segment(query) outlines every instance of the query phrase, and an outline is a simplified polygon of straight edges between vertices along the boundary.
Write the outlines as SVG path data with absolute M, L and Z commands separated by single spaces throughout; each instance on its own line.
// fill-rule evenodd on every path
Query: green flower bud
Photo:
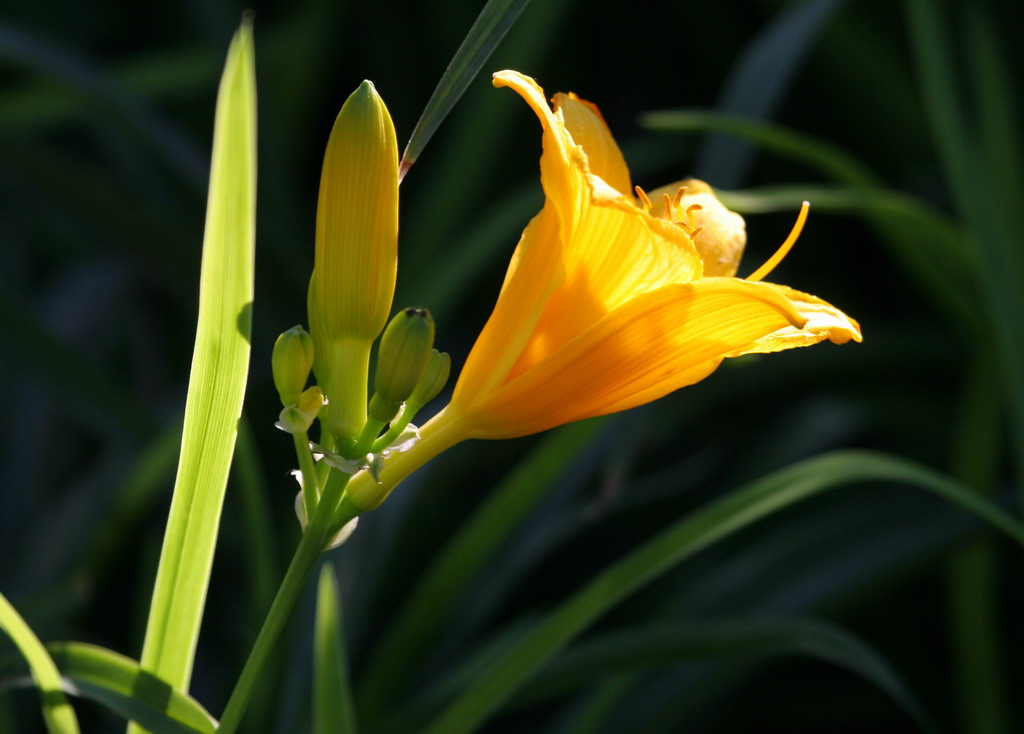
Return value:
M 308 431 L 326 401 L 322 392 L 319 387 L 313 386 L 301 393 L 296 403 L 284 407 L 281 412 L 276 427 L 288 433 L 304 433 Z
M 275 342 L 272 355 L 272 369 L 274 381 L 283 406 L 287 406 L 297 403 L 308 379 L 314 358 L 313 343 L 311 336 L 300 326 L 295 326 L 281 334 Z
M 450 375 L 451 360 L 449 355 L 434 349 L 431 354 L 429 361 L 422 375 L 413 392 L 407 400 L 407 408 L 417 411 L 439 394 L 446 384 Z
M 407 308 L 397 314 L 385 330 L 380 342 L 375 380 L 375 393 L 370 402 L 369 411 L 370 417 L 376 421 L 387 422 L 393 418 L 416 388 L 431 359 L 435 327 L 430 313 L 425 309 Z

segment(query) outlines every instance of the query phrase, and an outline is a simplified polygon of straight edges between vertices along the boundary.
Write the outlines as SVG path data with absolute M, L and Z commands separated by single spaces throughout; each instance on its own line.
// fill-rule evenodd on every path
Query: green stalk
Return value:
M 395 441 L 408 426 L 421 406 L 417 407 L 412 407 L 407 404 L 400 417 L 392 422 L 387 432 L 373 443 L 371 449 L 375 454 L 387 448 Z
M 302 537 L 240 676 L 225 708 L 218 730 L 219 734 L 230 734 L 237 730 L 264 667 L 327 541 L 329 530 L 342 518 L 346 523 L 359 515 L 359 510 L 349 502 L 341 499 L 349 476 L 335 470 L 330 475 L 319 503 Z
M 307 432 L 292 434 L 302 479 L 303 499 L 307 518 L 312 518 L 318 503 L 319 493 L 319 479 L 309 446 L 309 441 Z
M 360 435 L 353 450 L 353 458 L 364 456 L 377 447 L 375 442 L 384 423 L 369 417 Z

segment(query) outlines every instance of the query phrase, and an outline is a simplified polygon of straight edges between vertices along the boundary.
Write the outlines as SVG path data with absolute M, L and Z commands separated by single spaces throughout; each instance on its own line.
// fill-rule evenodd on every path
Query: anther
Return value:
M 634 189 L 641 203 L 641 205 L 645 212 L 649 213 L 652 206 L 651 202 L 645 191 L 639 186 L 635 186 Z
M 703 208 L 700 204 L 694 204 L 687 207 L 686 212 L 691 229 L 696 229 L 695 218 L 694 212 L 702 210 Z

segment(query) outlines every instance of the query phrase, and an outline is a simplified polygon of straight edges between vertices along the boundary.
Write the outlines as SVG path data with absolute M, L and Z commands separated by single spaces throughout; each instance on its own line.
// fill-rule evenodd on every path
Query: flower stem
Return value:
M 319 496 L 319 479 L 310 449 L 308 435 L 305 431 L 301 433 L 292 434 L 302 480 L 303 500 L 307 518 L 312 518 Z
M 391 423 L 388 431 L 374 442 L 371 449 L 374 453 L 378 453 L 384 449 L 388 448 L 408 426 L 414 416 L 416 411 L 410 409 L 407 405 L 401 416 Z
M 226 706 L 218 730 L 218 734 L 233 734 L 240 723 L 264 667 L 325 545 L 330 528 L 339 523 L 348 522 L 359 514 L 358 508 L 342 498 L 348 476 L 334 470 L 329 476 L 318 505 L 301 539 L 245 665 Z
M 347 456 L 346 458 L 354 459 L 364 456 L 372 450 L 375 446 L 375 441 L 384 425 L 384 423 L 376 420 L 371 417 L 367 421 L 362 431 L 352 452 L 353 456 Z

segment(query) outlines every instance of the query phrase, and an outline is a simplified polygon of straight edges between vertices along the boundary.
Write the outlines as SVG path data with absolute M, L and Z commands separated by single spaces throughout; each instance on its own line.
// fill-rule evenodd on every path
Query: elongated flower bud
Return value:
M 375 380 L 375 393 L 370 403 L 370 416 L 376 421 L 389 422 L 398 412 L 402 404 L 414 391 L 431 358 L 435 329 L 432 317 L 427 309 L 407 308 L 398 313 L 389 324 L 380 342 Z
M 298 325 L 282 333 L 275 342 L 272 357 L 272 369 L 274 381 L 283 406 L 287 406 L 297 403 L 308 379 L 314 358 L 313 342 L 311 337 L 302 327 Z
M 314 299 L 324 337 L 331 340 L 360 337 L 371 342 L 380 334 L 391 311 L 397 263 L 398 205 L 398 153 L 395 131 L 388 111 L 371 82 L 365 80 L 345 102 L 333 126 L 323 164 L 317 213 L 314 275 L 315 285 Z
M 309 322 L 316 350 L 316 375 L 331 404 L 326 416 L 328 431 L 344 443 L 357 436 L 365 424 L 369 354 L 373 342 L 381 332 L 391 310 L 397 262 L 398 202 L 398 152 L 394 128 L 387 109 L 371 83 L 365 80 L 345 102 L 335 122 L 325 154 L 317 213 L 315 263 L 309 296 Z

